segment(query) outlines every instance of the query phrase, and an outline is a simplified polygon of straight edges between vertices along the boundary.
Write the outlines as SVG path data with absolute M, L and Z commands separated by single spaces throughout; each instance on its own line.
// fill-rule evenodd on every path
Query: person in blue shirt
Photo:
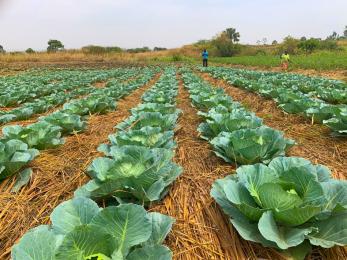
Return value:
M 208 65 L 208 53 L 206 49 L 204 49 L 202 53 L 203 63 L 203 67 L 207 67 Z

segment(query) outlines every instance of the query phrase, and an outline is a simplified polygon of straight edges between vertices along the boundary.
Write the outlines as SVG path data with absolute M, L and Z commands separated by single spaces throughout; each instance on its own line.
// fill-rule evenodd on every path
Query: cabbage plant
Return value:
M 233 102 L 231 97 L 224 94 L 225 93 L 220 91 L 215 93 L 210 93 L 205 96 L 205 95 L 200 93 L 196 95 L 191 95 L 192 102 L 197 108 L 202 109 L 208 109 L 215 106 L 222 105 L 226 107 L 231 106 Z
M 208 117 L 207 120 L 199 125 L 198 130 L 200 132 L 200 136 L 204 139 L 208 140 L 212 139 L 222 132 L 232 132 L 236 130 L 248 128 L 256 128 L 262 125 L 262 119 L 261 119 L 250 113 L 243 110 L 238 110 L 234 109 L 232 113 L 211 113 L 213 112 L 208 113 Z
M 172 130 L 175 128 L 177 119 L 178 119 L 178 113 L 170 114 L 164 114 L 164 115 L 159 112 L 141 112 L 141 113 L 130 116 L 130 117 L 117 125 L 116 128 L 123 131 L 131 129 L 141 129 L 141 128 L 146 126 L 159 127 L 164 131 Z
M 325 104 L 323 103 L 316 107 L 312 107 L 306 110 L 306 114 L 307 116 L 312 118 L 313 121 L 319 123 L 323 123 L 324 120 L 327 120 L 331 118 L 340 113 L 340 111 L 341 111 L 339 107 L 335 105 Z
M 92 180 L 80 188 L 75 192 L 75 196 L 83 196 L 98 200 L 104 198 L 115 198 L 120 202 L 125 201 L 139 203 L 147 203 L 159 200 L 164 197 L 170 185 L 181 174 L 182 170 L 179 166 L 172 162 L 174 154 L 171 150 L 160 148 L 150 148 L 132 145 L 126 145 L 124 146 L 100 146 L 99 150 L 105 153 L 109 157 L 101 157 L 94 159 L 88 169 L 88 173 Z
M 155 127 L 147 126 L 137 130 L 121 131 L 115 134 L 109 135 L 109 139 L 111 143 L 111 146 L 118 145 L 116 146 L 130 145 L 134 145 L 143 146 L 151 148 L 161 148 L 172 149 L 176 147 L 175 141 L 173 141 L 174 133 L 173 131 L 164 131 L 159 127 Z M 109 147 L 109 145 L 101 145 L 105 146 Z
M 153 103 L 163 104 L 168 103 L 174 103 L 177 92 L 176 90 L 172 90 L 166 91 L 156 89 L 152 91 L 147 91 L 142 97 L 142 99 L 144 102 Z
M 332 131 L 333 129 L 333 134 L 339 136 L 347 136 L 347 110 L 346 110 L 335 115 L 334 117 L 327 120 L 323 120 L 323 124 L 328 126 Z
M 320 165 L 314 165 L 308 160 L 297 157 L 277 157 L 267 166 L 263 164 L 248 165 L 237 168 L 236 175 L 228 176 L 215 182 L 211 191 L 211 195 L 230 218 L 230 221 L 244 239 L 259 243 L 266 247 L 272 247 L 282 250 L 289 250 L 289 253 L 296 253 L 297 259 L 303 259 L 310 249 L 310 245 L 328 248 L 338 245 L 343 246 L 347 244 L 347 182 L 343 180 L 336 180 L 331 178 L 331 173 L 327 167 Z
M 180 113 L 180 110 L 176 109 L 176 107 L 177 106 L 166 103 L 164 104 L 156 103 L 143 103 L 134 108 L 131 109 L 132 116 L 138 114 L 142 112 L 159 112 L 162 114 L 176 114 Z
M 47 122 L 40 122 L 36 123 L 23 127 L 19 125 L 14 125 L 6 126 L 2 129 L 3 135 L 3 139 L 6 140 L 17 139 L 22 141 L 27 144 L 28 144 L 29 148 L 36 148 L 40 150 L 54 148 L 64 143 L 64 141 L 61 137 L 61 127 L 52 125 Z
M 29 149 L 27 144 L 19 140 L 13 139 L 9 140 L 0 140 L 0 180 L 4 179 L 16 173 L 24 166 L 34 159 L 39 153 L 37 149 Z
M 71 114 L 60 112 L 56 112 L 47 116 L 41 117 L 39 119 L 40 121 L 44 121 L 49 123 L 53 125 L 61 127 L 62 134 L 70 134 L 70 133 L 83 131 L 86 127 L 87 126 L 86 122 L 81 120 L 81 116 L 75 114 Z
M 232 132 L 222 132 L 210 142 L 213 145 L 215 154 L 225 160 L 226 162 L 240 164 L 251 164 L 260 162 L 267 163 L 272 159 L 278 156 L 284 156 L 286 151 L 296 143 L 292 139 L 285 139 L 282 132 L 265 126 L 254 129 L 242 129 Z
M 113 98 L 107 96 L 99 95 L 94 95 L 83 99 L 77 100 L 64 104 L 62 112 L 67 113 L 80 115 L 80 116 L 97 113 L 105 113 L 116 108 L 116 103 L 115 103 Z
M 122 260 L 135 260 L 140 259 L 149 260 L 156 259 L 169 260 L 173 257 L 170 250 L 162 244 L 171 229 L 174 219 L 168 216 L 155 212 L 149 213 L 141 206 L 133 204 L 124 204 L 116 207 L 114 206 L 103 208 L 99 208 L 97 204 L 91 200 L 86 198 L 76 198 L 62 203 L 56 207 L 50 216 L 52 225 L 42 225 L 28 231 L 12 249 L 11 255 L 13 260 L 109 260 L 113 259 Z

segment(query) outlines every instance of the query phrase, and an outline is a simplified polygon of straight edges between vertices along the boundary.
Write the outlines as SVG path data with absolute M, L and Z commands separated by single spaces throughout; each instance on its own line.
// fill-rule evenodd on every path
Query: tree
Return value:
M 61 50 L 65 49 L 64 48 L 64 46 L 61 41 L 57 40 L 49 40 L 48 43 L 47 51 L 50 52 L 55 52 Z
M 29 54 L 35 53 L 35 52 L 32 48 L 28 48 L 25 52 Z
M 220 34 L 213 42 L 213 44 L 216 48 L 219 56 L 226 57 L 233 56 L 241 51 L 241 47 L 240 44 L 235 44 L 228 36 L 224 31 L 222 34 Z
M 339 35 L 334 31 L 331 35 L 327 37 L 327 40 L 337 40 L 339 37 Z
M 0 53 L 5 53 L 5 51 L 2 45 L 0 45 Z
M 160 51 L 167 50 L 167 48 L 161 47 L 154 47 L 154 49 L 152 50 L 156 51 Z
M 300 41 L 306 41 L 308 39 L 304 36 L 303 35 L 300 39 Z
M 277 40 L 273 40 L 272 43 L 272 45 L 277 45 L 278 43 L 278 41 Z
M 298 48 L 302 49 L 303 50 L 307 53 L 311 53 L 320 46 L 320 44 L 319 40 L 312 38 L 311 39 L 303 41 L 300 41 L 299 45 L 298 43 Z
M 291 54 L 293 54 L 295 53 L 297 48 L 300 41 L 299 40 L 294 38 L 290 36 L 287 36 L 284 40 L 282 44 L 281 43 L 281 48 L 279 49 L 281 52 L 286 51 Z
M 346 25 L 343 33 L 345 38 L 347 39 L 347 25 Z
M 268 40 L 267 39 L 265 36 L 262 40 L 261 40 L 263 45 L 266 45 Z
M 227 38 L 231 40 L 231 42 L 239 42 L 240 34 L 241 33 L 237 32 L 235 28 L 228 28 L 223 32 L 227 37 Z

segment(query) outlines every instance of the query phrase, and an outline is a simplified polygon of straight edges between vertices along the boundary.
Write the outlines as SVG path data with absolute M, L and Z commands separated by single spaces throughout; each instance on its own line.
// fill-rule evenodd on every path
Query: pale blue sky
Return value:
M 253 43 L 265 37 L 270 42 L 275 39 L 280 40 L 289 35 L 299 37 L 304 35 L 310 37 L 325 37 L 335 31 L 341 34 L 347 22 L 347 0 L 292 0 L 288 1 L 272 0 L 165 0 L 0 0 L 0 43 L 6 50 L 23 50 L 29 47 L 39 50 L 45 49 L 48 39 L 56 38 L 62 41 L 66 48 L 78 48 L 89 44 L 108 45 L 115 45 L 125 48 L 139 47 L 143 46 L 178 47 L 202 39 L 210 38 L 227 27 L 235 27 L 241 32 L 241 43 Z

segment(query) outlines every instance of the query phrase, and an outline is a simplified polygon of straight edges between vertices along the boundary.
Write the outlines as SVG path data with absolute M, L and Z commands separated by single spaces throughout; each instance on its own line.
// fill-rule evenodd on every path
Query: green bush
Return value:
M 298 47 L 299 49 L 303 50 L 307 53 L 311 53 L 315 50 L 319 48 L 320 44 L 320 41 L 318 39 L 310 38 L 312 39 L 301 41 L 299 42 Z
M 89 45 L 82 48 L 82 52 L 88 54 L 102 54 L 114 52 L 122 52 L 122 50 L 121 48 L 116 46 L 112 47 L 106 47 L 93 45 Z
M 338 41 L 332 40 L 322 40 L 324 41 L 320 41 L 319 48 L 323 50 L 337 50 L 339 48 L 337 42 Z

